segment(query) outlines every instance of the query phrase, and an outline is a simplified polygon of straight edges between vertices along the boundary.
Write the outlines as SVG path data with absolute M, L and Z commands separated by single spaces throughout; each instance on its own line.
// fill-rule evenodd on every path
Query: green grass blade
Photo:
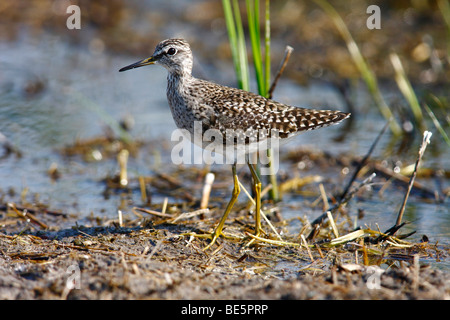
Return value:
M 332 6 L 325 0 L 314 0 L 328 15 L 332 20 L 345 42 L 352 58 L 355 64 L 367 86 L 370 93 L 375 103 L 378 107 L 381 113 L 386 120 L 393 119 L 390 122 L 390 130 L 396 135 L 401 134 L 402 130 L 396 119 L 394 119 L 392 112 L 384 100 L 379 89 L 375 75 L 369 67 L 344 22 L 333 6 Z
M 249 90 L 249 77 L 247 61 L 247 56 L 245 44 L 245 40 L 241 18 L 237 1 L 233 0 L 233 7 L 230 0 L 223 0 L 222 2 L 229 40 L 231 52 L 238 84 L 238 87 L 245 90 Z
M 237 47 L 237 40 L 236 29 L 232 10 L 230 1 L 228 0 L 223 0 L 222 2 L 223 6 L 224 14 L 227 30 L 230 46 L 232 57 L 232 58 L 235 68 L 236 76 L 240 73 L 239 69 Z
M 271 85 L 271 44 L 270 21 L 270 0 L 266 0 L 265 7 L 265 91 L 264 96 L 268 98 L 269 90 L 269 89 Z
M 263 96 L 268 97 L 270 85 L 270 12 L 270 0 L 266 0 L 265 5 L 265 15 L 264 48 L 265 52 L 264 61 L 262 56 L 259 12 L 259 0 L 246 0 L 246 4 L 248 24 L 252 53 L 253 61 L 258 89 L 258 93 Z M 239 88 L 249 91 L 249 79 L 248 62 L 245 43 L 245 38 L 241 16 L 239 9 L 239 4 L 237 0 L 224 0 L 222 1 L 232 55 L 234 65 L 238 80 Z M 271 174 L 269 178 L 272 185 L 270 192 L 270 196 L 274 201 L 279 201 L 279 195 L 277 182 L 275 174 Z M 270 149 L 266 152 L 270 158 L 272 157 Z M 272 160 L 269 164 L 272 173 Z
M 423 116 L 418 99 L 412 87 L 410 82 L 407 77 L 400 59 L 398 55 L 394 51 L 390 55 L 390 59 L 395 71 L 395 79 L 400 90 L 408 102 L 413 113 L 417 123 L 418 123 L 419 127 L 423 126 Z
M 450 147 L 450 140 L 447 134 L 434 114 L 427 104 L 424 104 L 425 109 L 430 117 L 432 119 L 433 123 L 449 147 Z
M 263 66 L 262 59 L 260 38 L 259 23 L 259 0 L 246 0 L 247 15 L 248 17 L 249 34 L 250 38 L 253 55 L 253 60 L 258 88 L 259 95 L 265 95 L 265 82 L 263 72 Z
M 439 98 L 435 95 L 431 93 L 428 94 L 428 95 L 431 100 L 430 102 L 438 108 L 443 114 L 447 114 L 447 116 L 445 116 L 440 120 L 444 121 L 446 126 L 450 126 L 450 115 L 448 115 L 448 110 L 450 103 L 447 101 L 443 101 L 443 98 Z
M 240 68 L 241 72 L 241 77 L 242 83 L 241 89 L 248 91 L 250 90 L 250 86 L 248 64 L 247 53 L 245 39 L 244 31 L 241 17 L 238 0 L 233 0 L 233 7 L 234 17 L 236 22 L 237 36 L 237 41 L 239 61 Z

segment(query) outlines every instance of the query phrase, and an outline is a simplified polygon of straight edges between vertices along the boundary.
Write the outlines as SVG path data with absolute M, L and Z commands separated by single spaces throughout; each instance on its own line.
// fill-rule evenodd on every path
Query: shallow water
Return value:
M 62 147 L 72 144 L 78 139 L 85 139 L 103 134 L 109 116 L 117 120 L 130 116 L 135 120 L 132 135 L 137 139 L 170 141 L 170 136 L 175 127 L 165 98 L 166 72 L 162 67 L 153 66 L 122 73 L 117 72 L 122 67 L 143 58 L 115 56 L 105 52 L 93 52 L 66 44 L 60 37 L 46 36 L 38 42 L 25 36 L 20 41 L 0 44 L 0 132 L 23 154 L 20 159 L 13 155 L 0 159 L 0 188 L 5 201 L 18 201 L 20 193 L 27 187 L 27 201 L 33 202 L 37 198 L 52 208 L 78 214 L 81 220 L 90 215 L 116 218 L 118 207 L 123 208 L 123 200 L 118 193 L 105 201 L 103 179 L 118 172 L 119 168 L 115 159 L 96 162 L 85 162 L 78 157 L 64 158 L 59 151 Z M 331 139 L 340 134 L 340 125 L 303 134 L 282 149 L 293 149 L 301 145 L 327 151 L 334 155 L 343 154 L 364 155 L 385 123 L 380 116 L 365 111 L 354 120 L 354 127 L 343 142 L 336 142 Z M 426 202 L 412 195 L 409 200 L 404 219 L 411 222 L 404 229 L 408 231 L 417 230 L 416 239 L 425 233 L 432 242 L 449 243 L 450 235 L 450 212 L 447 199 L 445 203 Z M 354 200 L 350 205 L 351 211 L 364 210 L 365 216 L 358 224 L 367 224 L 374 228 L 377 223 L 382 231 L 393 225 L 404 195 L 405 189 L 392 189 L 381 197 L 371 192 L 367 198 Z M 280 82 L 274 98 L 288 104 L 317 107 L 323 105 L 345 110 L 344 104 L 333 88 L 318 83 L 304 88 L 285 80 Z M 130 159 L 129 172 L 132 177 L 151 174 L 155 150 L 149 147 L 141 151 L 138 157 Z M 450 150 L 441 145 L 438 153 L 426 153 L 422 163 L 423 167 L 450 170 Z M 280 204 L 284 218 L 289 219 L 306 213 L 311 222 L 320 212 L 304 212 L 291 206 L 301 207 L 302 197 L 291 197 Z M 407 153 L 392 158 L 410 164 L 415 162 L 420 138 L 416 140 Z M 390 137 L 386 134 L 373 154 L 373 158 L 384 158 Z M 62 176 L 54 182 L 46 172 L 53 163 L 57 164 Z M 29 83 L 44 83 L 42 92 L 26 94 L 25 89 Z M 170 162 L 170 150 L 156 150 L 161 153 L 162 163 Z M 130 207 L 140 203 L 140 194 L 134 192 L 129 200 Z M 431 179 L 420 179 L 422 183 L 434 188 L 435 181 Z M 164 197 L 155 195 L 152 203 L 161 203 Z M 331 172 L 332 177 L 340 172 Z M 233 77 L 231 67 L 229 78 Z M 448 179 L 443 185 L 448 187 Z

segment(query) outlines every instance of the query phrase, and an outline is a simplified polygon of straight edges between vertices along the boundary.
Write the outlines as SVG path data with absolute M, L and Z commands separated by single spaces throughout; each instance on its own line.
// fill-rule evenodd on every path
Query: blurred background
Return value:
M 182 37 L 190 42 L 195 58 L 193 75 L 222 84 L 237 86 L 221 1 L 127 1 L 3 0 L 0 4 L 0 162 L 0 196 L 2 202 L 13 201 L 42 204 L 78 215 L 80 219 L 95 216 L 115 217 L 119 207 L 127 214 L 131 206 L 141 204 L 139 191 L 115 192 L 104 187 L 108 179 L 120 170 L 115 157 L 122 146 L 114 138 L 127 136 L 135 142 L 129 161 L 130 180 L 156 172 L 176 170 L 170 162 L 170 136 L 175 127 L 165 98 L 166 71 L 157 65 L 122 73 L 118 73 L 119 68 L 151 55 L 156 44 L 165 38 Z M 405 219 L 413 222 L 411 228 L 445 242 L 450 234 L 450 218 L 448 205 L 450 156 L 448 140 L 450 116 L 449 100 L 450 54 L 450 11 L 448 1 L 334 1 L 330 2 L 341 18 L 377 81 L 378 88 L 400 127 L 400 133 L 387 131 L 372 156 L 396 172 L 415 162 L 424 129 L 432 131 L 434 135 L 421 164 L 426 170 L 417 178 L 431 190 L 438 190 L 439 196 L 418 196 L 410 199 Z M 320 107 L 352 112 L 352 120 L 338 126 L 301 135 L 298 142 L 286 145 L 286 152 L 302 147 L 322 150 L 338 158 L 342 155 L 364 156 L 386 122 L 379 110 L 359 68 L 332 16 L 316 1 L 283 0 L 270 2 L 271 62 L 273 75 L 283 58 L 286 46 L 294 47 L 294 51 L 274 93 L 274 99 L 284 103 L 304 107 Z M 379 188 L 372 195 L 356 203 L 354 210 L 366 211 L 366 221 L 391 226 L 405 191 L 403 187 L 380 195 Z M 398 55 L 406 76 L 420 105 L 423 119 L 418 119 L 407 96 L 401 90 L 398 71 L 393 64 L 392 53 Z M 368 5 L 378 5 L 381 10 L 381 29 L 369 30 L 366 25 Z M 81 8 L 81 29 L 69 30 L 65 24 L 70 15 L 66 10 L 73 3 Z M 294 171 L 306 175 L 321 168 L 307 168 L 298 161 L 281 168 L 281 178 Z M 349 179 L 339 169 L 323 174 L 337 179 L 331 193 Z M 193 197 L 200 197 L 202 177 L 199 173 L 192 182 Z M 160 204 L 169 194 L 154 189 L 152 203 Z M 304 197 L 285 196 L 284 201 L 290 204 L 304 201 Z M 298 215 L 298 210 L 285 209 L 283 214 Z M 226 180 L 229 168 L 218 167 L 217 171 L 225 170 Z M 243 15 L 246 1 L 239 1 Z M 257 84 L 253 81 L 251 87 L 254 92 Z M 102 146 L 102 141 L 115 142 Z M 353 170 L 350 161 L 346 168 Z

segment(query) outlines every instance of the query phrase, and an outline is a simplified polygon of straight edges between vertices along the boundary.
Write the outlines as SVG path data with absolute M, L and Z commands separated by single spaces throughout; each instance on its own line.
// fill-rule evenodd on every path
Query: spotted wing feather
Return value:
M 215 112 L 212 118 L 211 127 L 218 129 L 224 133 L 226 129 L 241 129 L 245 130 L 249 129 L 257 131 L 261 129 L 270 130 L 275 128 L 281 138 L 285 138 L 303 131 L 311 130 L 338 123 L 350 116 L 350 114 L 338 111 L 306 109 L 292 106 L 288 106 L 252 93 L 246 91 L 214 84 L 214 88 L 205 91 L 210 93 L 202 96 L 202 104 L 207 105 L 213 105 Z M 208 85 L 211 83 L 207 82 L 203 85 Z

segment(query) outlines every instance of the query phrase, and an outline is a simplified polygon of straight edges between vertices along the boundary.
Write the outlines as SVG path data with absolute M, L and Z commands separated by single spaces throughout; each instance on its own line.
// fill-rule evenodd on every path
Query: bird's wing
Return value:
M 220 86 L 220 90 L 216 90 L 215 94 L 205 98 L 205 102 L 214 106 L 215 114 L 215 119 L 211 124 L 221 130 L 231 129 L 235 130 L 240 128 L 244 130 L 267 130 L 269 135 L 271 130 L 276 130 L 279 137 L 284 138 L 296 133 L 303 131 L 311 130 L 338 123 L 348 117 L 350 114 L 338 111 L 308 109 L 285 105 L 275 101 L 247 91 L 228 87 Z

